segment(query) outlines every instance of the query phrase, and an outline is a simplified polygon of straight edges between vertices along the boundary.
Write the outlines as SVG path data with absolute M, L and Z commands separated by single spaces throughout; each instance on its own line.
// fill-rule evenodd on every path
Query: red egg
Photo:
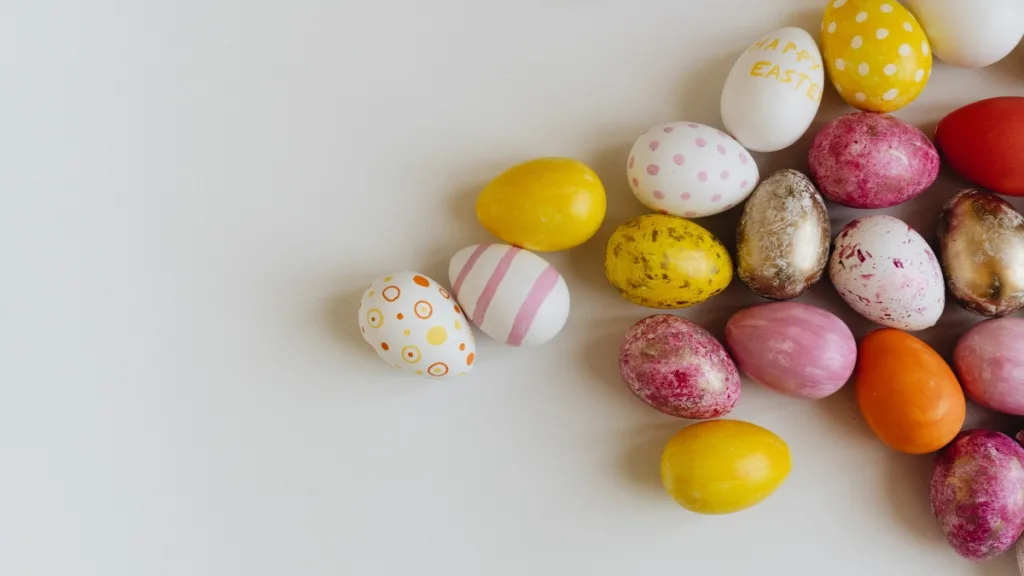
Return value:
M 935 136 L 937 146 L 945 162 L 960 176 L 996 193 L 1013 196 L 1024 196 L 1024 137 L 1024 97 L 996 97 L 972 103 L 949 113 L 937 126 Z

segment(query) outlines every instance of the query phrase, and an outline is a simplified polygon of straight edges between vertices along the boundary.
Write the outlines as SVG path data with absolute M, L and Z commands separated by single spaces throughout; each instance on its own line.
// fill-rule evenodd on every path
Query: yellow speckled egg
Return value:
M 895 0 L 829 0 L 822 23 L 822 50 L 828 73 L 836 90 L 848 104 L 864 111 L 888 113 L 899 109 L 913 101 L 923 90 L 931 74 L 932 55 L 928 39 L 914 16 Z
M 516 165 L 496 177 L 480 193 L 476 206 L 478 219 L 488 231 L 509 244 L 532 251 L 555 251 L 573 248 L 585 242 L 595 234 L 603 221 L 606 210 L 606 195 L 603 185 L 595 172 L 583 163 L 569 158 L 539 158 Z
M 712 233 L 692 221 L 672 215 L 650 214 L 632 219 L 619 226 L 612 235 L 606 247 L 605 270 L 609 282 L 629 301 L 647 307 L 662 309 L 679 309 L 703 302 L 725 290 L 733 278 L 733 264 L 727 249 Z

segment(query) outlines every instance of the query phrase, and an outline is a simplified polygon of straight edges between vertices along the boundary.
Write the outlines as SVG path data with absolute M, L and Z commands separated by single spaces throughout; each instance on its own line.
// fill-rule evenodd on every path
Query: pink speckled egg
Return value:
M 864 317 L 880 325 L 907 331 L 923 330 L 935 325 L 943 312 L 945 301 L 945 286 L 940 266 L 934 253 L 927 243 L 915 230 L 899 219 L 886 215 L 871 215 L 852 220 L 834 240 L 829 267 L 830 278 L 836 290 L 847 304 Z
M 938 152 L 922 131 L 892 116 L 868 112 L 856 112 L 839 117 L 826 124 L 813 139 L 809 154 L 809 166 L 811 175 L 823 196 L 839 204 L 856 208 L 884 208 L 905 202 L 924 192 L 937 178 L 940 162 Z
M 853 334 L 843 321 L 826 310 L 796 302 L 774 302 L 754 306 L 735 313 L 727 323 L 725 333 L 726 344 L 740 370 L 754 381 L 786 395 L 814 399 L 824 398 L 839 390 L 851 377 L 856 363 L 857 349 Z
M 651 406 L 666 414 L 689 419 L 709 419 L 725 415 L 734 408 L 740 397 L 740 378 L 736 367 L 722 344 L 711 334 L 697 324 L 673 315 L 659 314 L 644 319 L 632 326 L 623 339 L 620 350 L 620 375 L 635 395 Z
M 1014 415 L 1024 415 L 1024 319 L 1007 317 L 983 321 L 977 324 L 960 337 L 954 351 L 954 364 L 961 383 L 969 398 L 980 405 L 996 411 Z
M 937 456 L 930 487 L 931 507 L 943 533 L 954 550 L 962 556 L 976 562 L 988 560 L 1010 549 L 1024 531 L 1024 448 L 1007 435 L 995 431 L 975 429 L 962 432 Z

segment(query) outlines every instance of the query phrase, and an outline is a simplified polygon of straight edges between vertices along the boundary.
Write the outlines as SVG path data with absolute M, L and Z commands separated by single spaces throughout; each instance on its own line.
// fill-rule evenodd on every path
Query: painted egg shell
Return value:
M 1024 97 L 996 97 L 972 103 L 953 111 L 940 121 L 935 132 L 936 144 L 946 163 L 960 176 L 996 193 L 1013 196 L 1024 196 L 1024 162 L 1020 161 L 1024 154 Z
M 725 333 L 726 343 L 740 370 L 756 382 L 786 395 L 815 399 L 823 398 L 836 392 L 849 380 L 855 367 L 857 348 L 853 334 L 843 321 L 826 310 L 795 302 L 775 302 L 754 306 L 735 313 L 727 322 Z
M 792 299 L 802 294 L 821 278 L 827 265 L 831 239 L 830 221 L 823 199 L 809 179 L 800 172 L 786 169 L 776 172 L 760 183 L 744 206 L 737 232 L 737 275 L 754 292 L 762 297 L 777 300 Z
M 740 378 L 735 365 L 726 350 L 715 337 L 697 324 L 673 315 L 659 314 L 644 319 L 632 326 L 624 337 L 620 347 L 620 374 L 632 392 L 647 404 L 666 414 L 689 419 L 702 419 L 715 418 L 728 413 L 734 408 L 740 397 Z
M 977 314 L 991 317 L 1008 315 L 1024 307 L 1024 216 L 1010 204 L 995 194 L 975 189 L 959 191 L 944 207 L 938 229 L 941 263 L 950 291 L 961 306 Z
M 1024 318 L 998 318 L 978 323 L 960 337 L 954 350 L 954 364 L 961 383 L 968 397 L 981 406 L 1003 413 L 1020 416 L 1024 415 Z
M 570 311 L 570 295 L 565 281 L 556 269 L 538 255 L 520 248 L 502 244 L 478 244 L 463 249 L 450 259 L 449 276 L 453 292 L 470 320 L 486 334 L 494 339 L 512 346 L 543 344 L 556 336 L 565 325 Z
M 605 273 L 610 283 L 625 299 L 642 306 L 661 309 L 680 309 L 703 302 L 725 290 L 731 282 L 733 275 L 732 260 L 725 246 L 711 232 L 691 221 L 671 215 L 650 214 L 637 217 L 622 224 L 613 233 L 608 242 L 605 257 Z
M 850 105 L 861 110 L 877 112 L 893 112 L 912 102 L 925 87 L 932 70 L 932 56 L 929 41 L 914 16 L 895 0 L 829 0 L 822 23 L 822 51 L 828 73 L 841 97 Z
M 1024 3 L 1019 0 L 972 0 L 968 2 L 961 0 L 905 0 L 907 6 L 921 24 L 928 38 L 935 57 L 951 65 L 963 67 L 985 67 L 1002 59 L 1014 49 L 1024 35 Z
M 957 554 L 975 562 L 989 560 L 1009 550 L 1024 531 L 1024 449 L 1009 436 L 992 430 L 971 429 L 961 432 L 936 458 L 930 485 L 930 497 L 931 507 L 942 532 Z
M 879 439 L 893 450 L 911 454 L 923 454 L 933 452 L 948 444 L 961 429 L 966 417 L 966 402 L 963 391 L 953 371 L 941 356 L 926 343 L 908 333 L 890 328 L 883 328 L 869 334 L 861 340 L 858 350 L 858 359 L 854 374 L 853 385 L 857 404 L 868 426 Z
M 504 242 L 536 251 L 558 251 L 575 247 L 590 239 L 597 231 L 603 221 L 606 211 L 606 195 L 602 182 L 593 170 L 577 160 L 566 158 L 539 158 L 516 165 L 497 176 L 481 191 L 476 204 L 477 216 L 484 228 Z
M 887 215 L 872 215 L 855 219 L 836 237 L 830 262 L 830 277 L 834 286 L 844 301 L 865 318 L 881 325 L 910 331 L 923 330 L 936 324 L 943 311 L 945 302 L 945 288 L 940 267 L 932 249 L 918 233 L 901 220 Z
M 376 279 L 362 295 L 358 314 L 360 329 L 364 339 L 385 362 L 397 368 L 427 377 L 443 378 L 466 373 L 471 370 L 475 357 L 475 344 L 472 332 L 456 301 L 445 288 L 425 275 L 414 272 L 397 272 Z
M 811 176 L 825 197 L 839 204 L 857 208 L 883 208 L 899 204 L 920 195 L 937 179 L 940 162 L 938 152 L 922 131 L 894 117 L 881 114 L 860 112 L 844 115 L 829 122 L 814 137 L 808 157 Z
M 749 150 L 760 152 L 777 151 L 792 145 L 807 131 L 817 112 L 821 101 L 824 76 L 820 52 L 813 38 L 802 28 L 786 27 L 765 35 L 751 45 L 735 62 L 726 81 L 721 98 L 721 116 L 727 131 Z
M 758 181 L 758 168 L 746 150 L 735 140 L 723 132 L 702 124 L 687 122 L 670 122 L 653 127 L 636 141 L 627 160 L 627 175 L 632 190 L 638 200 L 650 209 L 663 213 L 690 218 L 707 216 L 723 212 L 739 204 L 752 192 Z

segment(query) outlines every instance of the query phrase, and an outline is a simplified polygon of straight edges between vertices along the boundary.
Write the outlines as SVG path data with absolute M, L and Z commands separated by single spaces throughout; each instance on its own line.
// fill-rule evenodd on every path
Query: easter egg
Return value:
M 358 315 L 360 330 L 364 339 L 377 353 L 380 358 L 394 367 L 428 378 L 443 378 L 468 373 L 472 368 L 475 357 L 475 342 L 469 324 L 452 295 L 439 283 L 422 274 L 408 271 L 390 274 L 374 280 L 361 297 Z
M 855 219 L 849 223 L 835 239 L 829 269 L 831 281 L 843 300 L 859 314 L 879 325 L 911 331 L 922 330 L 935 325 L 943 312 L 945 301 L 945 287 L 939 264 L 930 246 L 916 231 L 899 219 L 886 215 L 872 215 Z
M 975 68 L 988 66 L 1004 58 L 1016 47 L 1024 34 L 1024 3 L 1019 0 L 945 0 L 905 0 L 907 6 L 921 24 L 928 38 L 935 57 L 954 66 Z
M 939 122 L 935 131 L 935 142 L 945 162 L 960 176 L 996 193 L 1013 196 L 1024 196 L 1024 162 L 1019 161 L 1024 155 L 1024 97 L 998 97 L 979 101 L 962 107 L 950 113 Z
M 948 444 L 962 428 L 966 414 L 966 399 L 953 371 L 938 353 L 921 340 L 905 332 L 884 327 L 869 334 L 860 341 L 857 365 L 854 374 L 854 391 L 859 408 L 869 427 L 880 440 L 894 450 L 911 454 L 923 454 L 933 452 Z
M 923 90 L 931 74 L 932 56 L 928 39 L 914 16 L 895 0 L 829 0 L 822 23 L 821 39 L 823 56 L 828 73 L 838 93 L 850 105 L 861 110 L 876 112 L 893 112 L 912 102 Z
M 856 208 L 885 208 L 905 202 L 921 194 L 933 184 L 939 172 L 940 161 L 938 152 L 922 131 L 892 116 L 874 113 L 858 112 L 841 116 L 827 123 L 818 133 L 812 142 L 808 157 L 811 176 L 825 197 L 839 204 Z
M 993 193 L 976 189 L 967 189 L 959 192 L 947 202 L 942 212 L 938 229 L 941 265 L 951 292 L 960 305 L 977 314 L 991 317 L 1008 315 L 1024 307 L 1024 216 L 1009 203 Z
M 741 371 L 757 383 L 789 396 L 818 399 L 831 395 L 842 387 L 852 375 L 857 357 L 857 348 L 853 334 L 843 321 L 826 310 L 797 302 L 773 302 L 750 307 L 733 314 L 726 324 L 725 335 L 726 344 Z
M 753 43 L 735 62 L 725 83 L 720 102 L 722 119 L 726 129 L 747 149 L 759 152 L 777 151 L 792 145 L 807 131 L 819 108 L 824 80 L 824 71 L 818 47 L 811 35 L 801 28 L 785 27 L 766 34 Z
M 635 395 L 649 405 L 665 414 L 690 419 L 703 419 L 714 418 L 727 414 L 734 408 L 740 397 L 740 378 L 734 363 L 721 343 L 705 329 L 685 319 L 670 314 L 659 314 L 644 319 L 632 326 L 622 340 L 619 358 L 621 376 Z
M 651 214 L 634 218 L 620 225 L 612 234 L 607 245 L 605 257 L 605 274 L 610 283 L 625 299 L 642 306 L 661 309 L 680 309 L 703 302 L 725 290 L 733 276 L 732 260 L 725 246 L 711 232 L 691 221 L 671 215 Z
M 476 206 L 478 219 L 485 229 L 506 243 L 535 251 L 558 251 L 575 247 L 589 240 L 597 231 L 603 221 L 606 210 L 606 195 L 602 182 L 593 170 L 581 162 L 566 158 L 540 158 L 516 165 L 497 176 L 479 194 Z
M 690 122 L 670 122 L 654 126 L 636 140 L 627 161 L 627 177 L 633 193 L 642 204 L 655 211 L 689 218 L 707 216 L 723 212 L 739 204 L 751 193 L 758 181 L 758 168 L 746 150 L 730 136 L 709 126 Z
M 450 259 L 449 274 L 452 290 L 470 321 L 491 338 L 512 346 L 543 344 L 556 336 L 565 325 L 570 311 L 570 298 L 567 285 L 557 270 L 541 257 L 526 250 L 503 244 L 477 244 L 462 249 Z
M 973 429 L 961 432 L 936 458 L 930 484 L 930 504 L 943 535 L 958 554 L 975 562 L 989 560 L 1009 550 L 1024 531 L 1024 448 L 1009 436 L 992 430 Z
M 989 320 L 978 323 L 962 335 L 957 342 L 953 356 L 956 372 L 967 395 L 972 401 L 986 408 L 1011 415 L 1024 416 L 1024 319 L 1008 317 Z
M 758 504 L 777 491 L 789 475 L 792 465 L 790 451 L 786 443 L 773 432 L 751 423 L 734 420 L 711 420 L 690 425 L 673 436 L 664 448 L 661 461 L 661 476 L 664 487 L 679 505 L 692 512 L 711 515 L 735 513 Z
M 765 298 L 776 300 L 792 299 L 802 294 L 822 278 L 827 263 L 831 241 L 830 221 L 823 199 L 808 178 L 798 171 L 785 169 L 776 172 L 760 183 L 744 206 L 737 231 L 737 276 L 755 293 Z

